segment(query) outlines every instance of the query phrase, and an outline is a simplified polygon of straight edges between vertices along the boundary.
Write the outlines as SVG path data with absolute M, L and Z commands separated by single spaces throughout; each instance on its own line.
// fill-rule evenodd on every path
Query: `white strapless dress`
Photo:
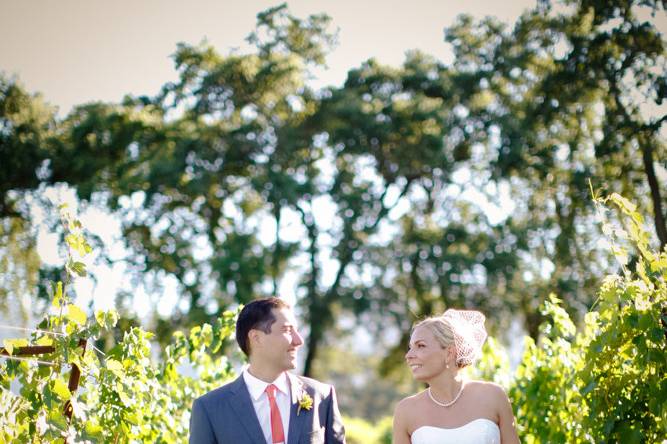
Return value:
M 494 422 L 485 418 L 478 418 L 460 427 L 454 428 L 442 428 L 430 426 L 421 426 L 411 434 L 411 444 L 500 444 L 500 431 L 498 425 Z

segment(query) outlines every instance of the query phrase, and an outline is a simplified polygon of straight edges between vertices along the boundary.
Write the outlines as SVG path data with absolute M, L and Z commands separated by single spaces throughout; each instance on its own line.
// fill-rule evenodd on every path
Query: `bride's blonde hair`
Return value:
M 482 346 L 487 336 L 484 326 L 485 316 L 479 312 L 475 311 L 448 309 L 445 313 L 439 316 L 430 317 L 423 320 L 416 324 L 413 328 L 422 327 L 428 328 L 434 335 L 439 344 L 444 348 L 454 345 L 456 350 L 456 364 L 458 368 L 463 368 L 471 364 L 480 356 Z

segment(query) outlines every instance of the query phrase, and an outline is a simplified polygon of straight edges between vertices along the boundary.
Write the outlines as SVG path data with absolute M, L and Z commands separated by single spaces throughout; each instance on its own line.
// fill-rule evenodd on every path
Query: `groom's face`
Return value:
M 272 323 L 270 333 L 265 333 L 259 330 L 256 339 L 256 344 L 253 351 L 257 353 L 257 358 L 269 365 L 280 371 L 290 370 L 296 368 L 297 350 L 303 343 L 303 339 L 298 332 L 295 318 L 291 310 L 284 308 L 275 308 L 271 310 L 276 320 Z

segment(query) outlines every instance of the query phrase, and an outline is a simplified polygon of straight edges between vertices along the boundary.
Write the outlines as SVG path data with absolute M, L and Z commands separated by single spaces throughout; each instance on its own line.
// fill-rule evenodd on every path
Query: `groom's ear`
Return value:
M 252 350 L 254 349 L 256 344 L 261 341 L 261 331 L 257 329 L 250 329 L 248 333 L 248 339 L 249 349 Z

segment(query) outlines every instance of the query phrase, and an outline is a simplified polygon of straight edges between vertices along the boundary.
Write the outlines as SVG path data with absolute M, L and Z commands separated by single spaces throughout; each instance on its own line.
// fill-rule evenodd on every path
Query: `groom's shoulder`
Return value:
M 207 404 L 220 400 L 230 395 L 234 390 L 236 384 L 238 384 L 238 379 L 235 379 L 228 382 L 220 387 L 210 391 L 201 396 L 196 399 L 196 402 Z

